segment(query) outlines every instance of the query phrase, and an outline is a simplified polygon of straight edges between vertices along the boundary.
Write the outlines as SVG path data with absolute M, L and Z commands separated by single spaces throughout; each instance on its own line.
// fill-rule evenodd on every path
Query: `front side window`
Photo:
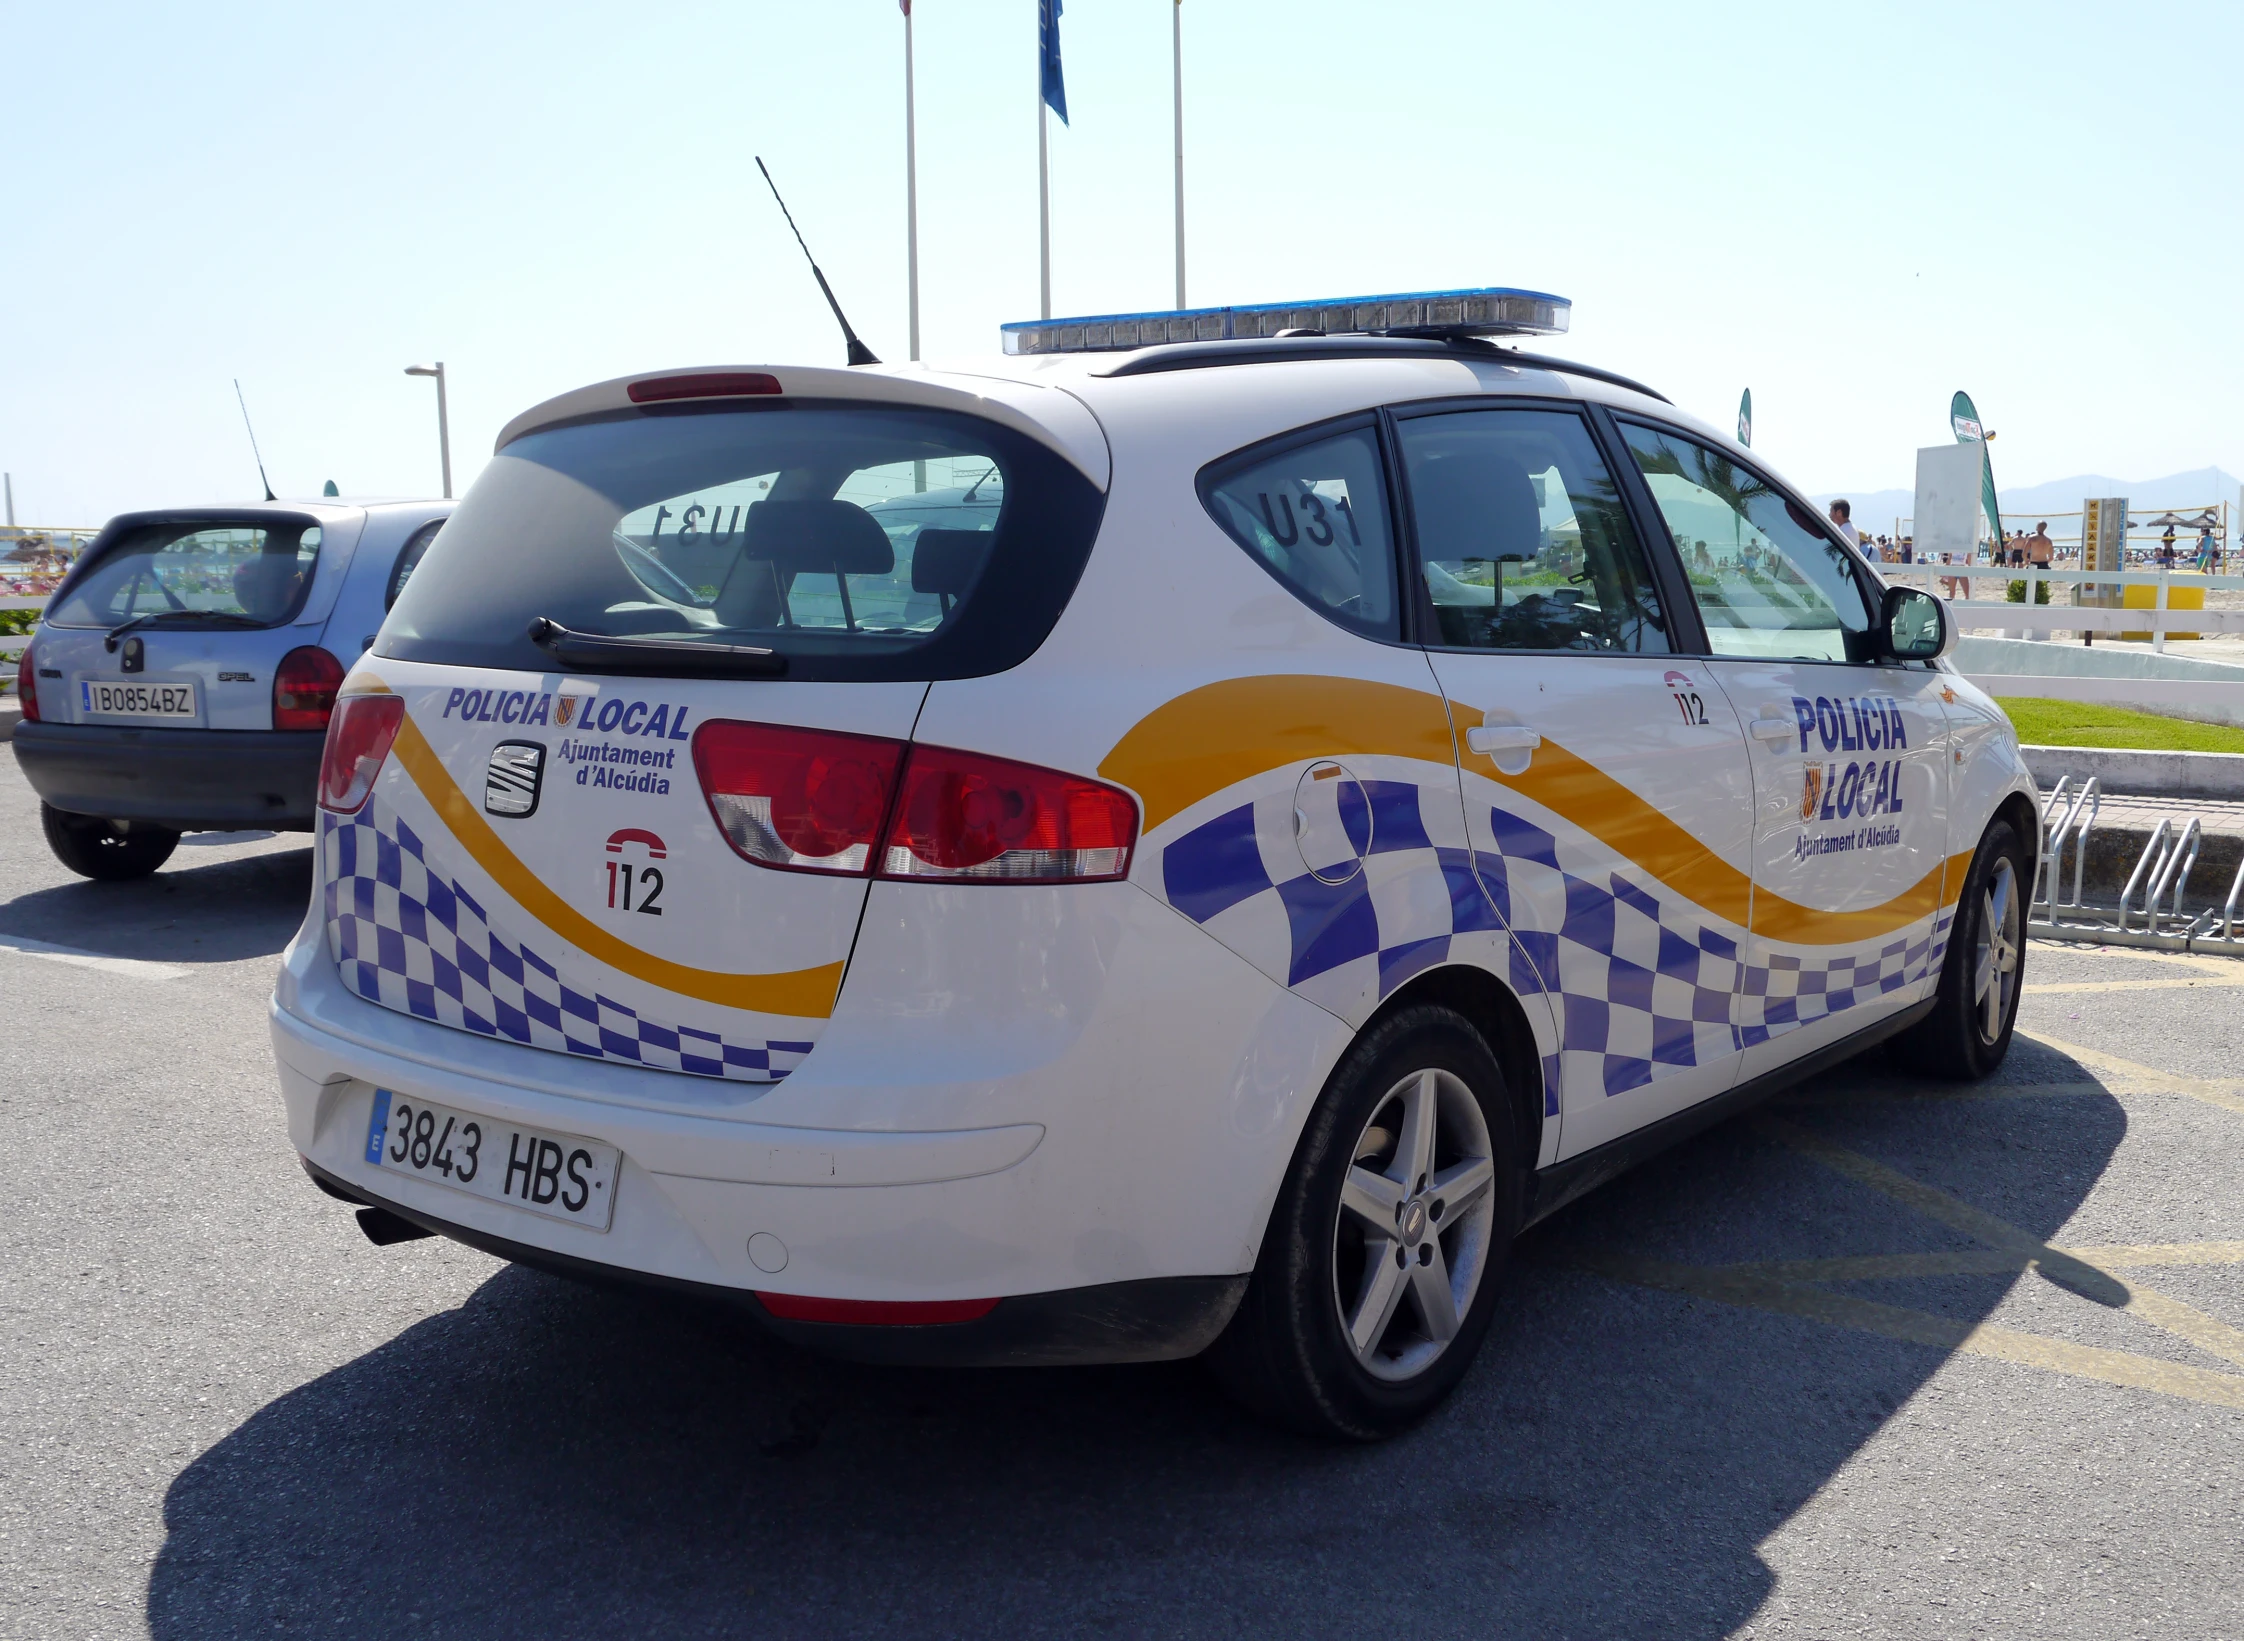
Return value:
M 975 418 L 901 406 L 782 405 L 615 416 L 528 433 L 498 454 L 400 587 L 378 653 L 451 664 L 541 667 L 549 661 L 524 635 L 538 617 L 578 634 L 774 650 L 795 678 L 890 679 L 979 676 L 1018 664 L 1050 631 L 1086 560 L 1103 502 L 1093 486 L 1057 455 L 1019 434 Z
M 322 534 L 318 525 L 267 520 L 254 525 L 157 524 L 140 526 L 105 551 L 47 618 L 49 625 L 112 627 L 133 619 L 185 627 L 276 626 L 291 619 L 303 603 L 316 566 Z
M 1573 412 L 1499 409 L 1438 413 L 1401 422 L 1401 447 L 1415 524 L 1420 572 L 1440 645 L 1456 648 L 1665 654 L 1671 647 L 1665 615 L 1614 480 L 1581 418 Z
M 1254 452 L 1213 469 L 1202 481 L 1201 494 L 1210 514 L 1268 571 L 1313 608 L 1342 625 L 1376 638 L 1398 636 L 1392 546 L 1378 444 L 1372 428 L 1366 426 L 1268 451 Z
M 1706 626 L 1710 651 L 1717 656 L 1835 661 L 1868 660 L 1872 654 L 1870 613 L 1846 550 L 1817 527 L 1812 515 L 1753 472 L 1720 452 L 1666 429 L 1623 423 L 1623 432 L 1675 542 Z

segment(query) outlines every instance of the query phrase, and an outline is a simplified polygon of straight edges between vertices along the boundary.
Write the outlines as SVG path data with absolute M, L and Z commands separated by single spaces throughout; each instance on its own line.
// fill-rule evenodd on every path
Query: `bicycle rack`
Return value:
M 2169 915 L 2178 916 L 2181 894 L 2199 853 L 2200 821 L 2193 815 L 2179 833 L 2174 832 L 2171 816 L 2160 818 L 2122 893 L 2117 910 L 2118 928 L 2123 933 L 2130 929 L 2136 891 L 2148 883 L 2141 910 L 2144 917 L 2143 932 L 2156 934 L 2161 917 L 2160 902 L 2171 892 Z
M 2059 905 L 2080 909 L 2088 838 L 2101 809 L 2100 777 L 2089 776 L 2064 809 L 2063 816 L 2052 827 L 2051 820 L 2065 800 L 2071 776 L 2061 777 L 2046 800 L 2043 819 L 2044 842 L 2037 872 L 2035 899 L 2029 903 L 2029 919 L 2035 904 L 2045 907 L 2048 921 L 2054 924 Z M 2060 899 L 2065 851 L 2068 841 L 2073 849 L 2073 883 L 2070 899 Z

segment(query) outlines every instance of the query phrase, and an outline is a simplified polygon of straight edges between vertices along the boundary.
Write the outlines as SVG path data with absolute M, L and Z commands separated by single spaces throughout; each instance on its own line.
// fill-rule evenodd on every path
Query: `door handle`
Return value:
M 1754 738 L 1773 745 L 1791 738 L 1798 732 L 1798 726 L 1792 718 L 1756 717 L 1750 724 L 1750 730 Z
M 1514 725 L 1481 725 L 1467 728 L 1465 738 L 1468 750 L 1476 754 L 1491 755 L 1504 751 L 1532 751 L 1540 746 L 1543 738 L 1539 733 L 1527 727 Z

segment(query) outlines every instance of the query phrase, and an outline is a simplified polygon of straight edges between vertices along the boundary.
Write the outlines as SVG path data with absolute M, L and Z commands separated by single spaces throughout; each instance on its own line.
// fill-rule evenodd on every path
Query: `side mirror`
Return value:
M 1926 592 L 1910 587 L 1889 587 L 1884 594 L 1882 613 L 1884 648 L 1887 658 L 1900 661 L 1933 660 L 1952 654 L 1960 638 L 1960 632 L 1952 625 L 1944 602 Z

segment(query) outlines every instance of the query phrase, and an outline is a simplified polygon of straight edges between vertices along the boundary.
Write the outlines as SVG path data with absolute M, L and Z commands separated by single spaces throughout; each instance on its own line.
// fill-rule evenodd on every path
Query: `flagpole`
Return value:
M 916 180 L 916 125 L 914 89 L 912 20 L 910 0 L 901 0 L 904 20 L 907 173 L 907 254 L 909 358 L 916 362 L 920 357 L 919 279 L 917 245 Z
M 1172 33 L 1174 77 L 1175 213 L 1175 305 L 1179 311 L 1187 307 L 1184 187 L 1184 117 L 1182 92 L 1181 23 L 1182 0 L 1175 0 L 1172 10 Z
M 1037 115 L 1039 150 L 1040 298 L 1040 318 L 1051 318 L 1051 298 L 1047 120 L 1043 78 L 1043 62 L 1040 50 L 1038 65 Z

